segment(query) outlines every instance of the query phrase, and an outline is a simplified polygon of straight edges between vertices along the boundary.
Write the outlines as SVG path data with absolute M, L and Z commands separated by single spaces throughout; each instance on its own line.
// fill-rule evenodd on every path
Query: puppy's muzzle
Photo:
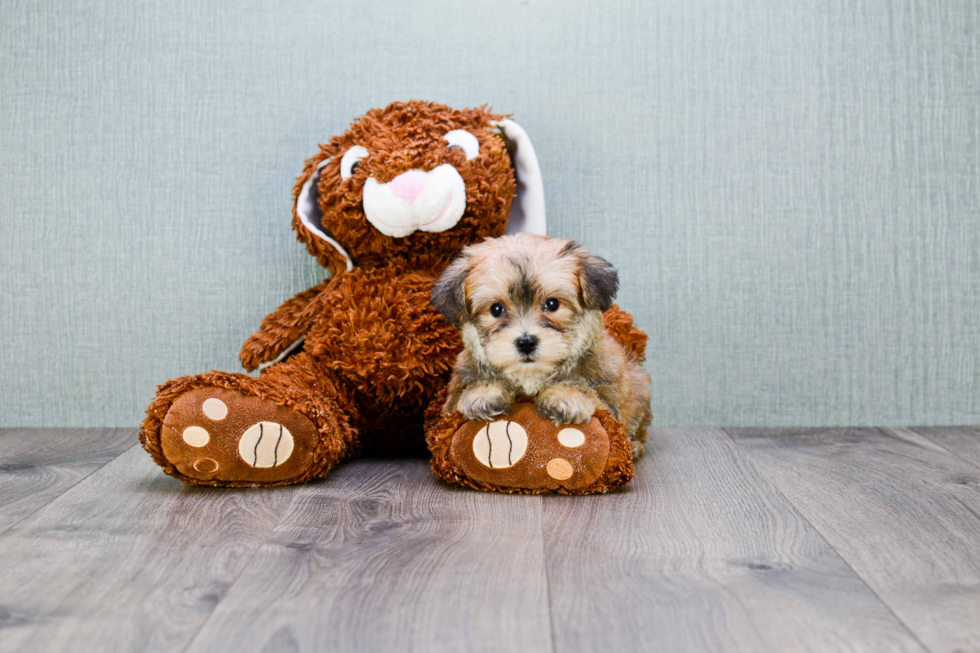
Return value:
M 528 357 L 535 351 L 539 343 L 539 339 L 535 336 L 526 333 L 515 340 L 515 347 L 523 356 Z

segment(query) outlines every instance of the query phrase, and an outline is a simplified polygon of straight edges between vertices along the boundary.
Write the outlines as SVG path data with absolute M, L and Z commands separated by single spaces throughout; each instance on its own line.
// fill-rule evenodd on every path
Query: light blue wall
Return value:
M 649 351 L 657 425 L 931 424 L 980 422 L 980 17 L 976 0 L 832 2 L 682 0 L 585 3 L 567 0 L 331 2 L 256 0 L 229 2 L 4 2 L 0 19 L 0 332 L 0 425 L 135 425 L 158 383 L 173 376 L 215 368 L 236 370 L 238 345 L 279 302 L 319 280 L 320 272 L 288 229 L 292 185 L 305 157 L 367 109 L 398 99 L 433 99 L 461 107 L 487 103 L 513 114 L 533 138 L 544 171 L 552 234 L 576 238 L 619 265 L 623 283 L 621 302 L 651 335 Z

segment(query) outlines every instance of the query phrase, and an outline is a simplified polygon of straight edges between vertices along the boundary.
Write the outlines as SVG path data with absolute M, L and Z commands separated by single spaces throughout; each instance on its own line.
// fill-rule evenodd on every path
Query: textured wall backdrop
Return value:
M 980 422 L 980 11 L 975 0 L 920 1 L 646 0 L 589 3 L 565 0 L 311 2 L 306 0 L 113 2 L 4 1 L 0 29 L 0 302 L 0 425 L 135 425 L 159 381 L 211 368 L 236 369 L 239 344 L 278 303 L 322 278 L 289 229 L 291 187 L 305 157 L 367 109 L 398 99 L 427 98 L 462 107 L 487 103 L 512 114 L 531 135 L 543 164 L 551 234 L 577 238 L 618 265 L 622 275 L 621 302 L 647 331 L 657 425 L 927 424 Z

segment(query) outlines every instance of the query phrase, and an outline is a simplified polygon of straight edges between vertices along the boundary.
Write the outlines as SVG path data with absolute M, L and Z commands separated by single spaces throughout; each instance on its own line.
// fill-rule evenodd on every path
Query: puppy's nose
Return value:
M 535 335 L 524 334 L 515 341 L 515 345 L 519 352 L 525 355 L 531 354 L 537 347 L 539 340 Z
M 425 172 L 418 170 L 411 170 L 398 176 L 390 182 L 392 191 L 400 198 L 411 204 L 425 188 L 427 183 L 427 176 Z

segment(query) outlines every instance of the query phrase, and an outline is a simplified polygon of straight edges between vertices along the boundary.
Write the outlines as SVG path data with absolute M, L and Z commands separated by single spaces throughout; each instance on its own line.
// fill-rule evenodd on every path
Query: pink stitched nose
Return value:
M 424 189 L 427 182 L 427 177 L 426 173 L 418 170 L 411 170 L 398 176 L 390 182 L 393 192 L 400 198 L 411 204 Z

